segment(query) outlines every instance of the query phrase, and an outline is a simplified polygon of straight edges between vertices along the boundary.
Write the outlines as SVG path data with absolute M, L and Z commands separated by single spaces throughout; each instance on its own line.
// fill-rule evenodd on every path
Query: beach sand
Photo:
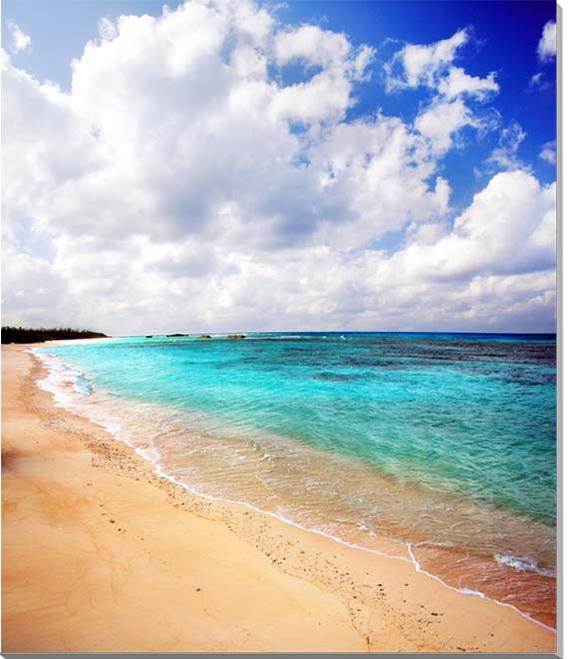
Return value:
M 22 346 L 2 347 L 2 513 L 2 652 L 298 651 L 413 651 L 554 652 L 556 635 L 504 605 L 454 591 L 428 575 L 417 572 L 413 563 L 358 550 L 238 505 L 216 502 L 192 495 L 152 472 L 150 464 L 96 425 L 53 406 L 51 396 L 35 386 L 44 369 Z

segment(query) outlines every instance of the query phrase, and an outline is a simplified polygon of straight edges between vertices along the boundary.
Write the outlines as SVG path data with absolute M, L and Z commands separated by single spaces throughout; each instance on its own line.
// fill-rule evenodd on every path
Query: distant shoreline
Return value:
M 105 334 L 88 330 L 79 330 L 71 328 L 30 328 L 10 326 L 3 326 L 1 330 L 1 338 L 2 344 L 16 344 L 39 343 L 57 340 L 66 340 L 108 338 Z
M 264 336 L 292 336 L 309 337 L 353 335 L 358 336 L 441 336 L 448 337 L 452 336 L 463 337 L 507 337 L 530 338 L 549 340 L 554 340 L 558 337 L 556 332 L 552 333 L 544 332 L 540 333 L 524 332 L 456 332 L 434 331 L 378 331 L 338 330 L 330 331 L 326 330 L 288 331 L 245 331 L 226 333 L 228 332 L 197 332 L 162 334 L 158 333 L 150 334 L 116 335 L 109 336 L 105 338 L 122 339 L 130 339 L 189 338 L 216 339 L 241 337 L 246 338 Z
M 245 339 L 255 337 L 296 336 L 303 337 L 340 336 L 346 335 L 353 336 L 403 336 L 422 337 L 420 336 L 477 338 L 488 337 L 507 337 L 526 338 L 530 340 L 557 340 L 557 332 L 458 332 L 436 331 L 364 330 L 308 330 L 304 331 L 294 330 L 219 332 L 189 332 L 140 334 L 112 335 L 88 331 L 77 331 L 72 335 L 54 336 L 55 330 L 31 330 L 20 328 L 16 340 L 2 328 L 2 344 L 23 344 L 100 339 L 134 339 L 198 338 L 203 340 L 224 339 Z

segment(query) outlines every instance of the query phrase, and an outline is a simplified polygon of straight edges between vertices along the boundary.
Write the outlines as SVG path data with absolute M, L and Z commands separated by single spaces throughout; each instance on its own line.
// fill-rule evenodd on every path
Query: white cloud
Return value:
M 467 126 L 478 127 L 478 122 L 461 98 L 450 102 L 444 100 L 436 101 L 415 119 L 415 126 L 418 131 L 429 139 L 433 149 L 438 154 L 444 154 L 452 147 L 452 138 L 463 128 Z
M 408 44 L 394 55 L 391 61 L 385 65 L 386 83 L 388 91 L 423 86 L 430 88 L 449 99 L 454 99 L 462 95 L 471 96 L 479 100 L 499 91 L 495 73 L 491 71 L 485 79 L 467 74 L 464 69 L 453 65 L 459 49 L 469 42 L 468 30 L 463 29 L 456 32 L 453 36 L 430 45 L 422 45 Z
M 487 160 L 487 164 L 502 170 L 513 170 L 525 168 L 518 156 L 518 150 L 527 135 L 519 124 L 516 122 L 500 131 L 499 145 L 494 149 Z
M 113 21 L 107 17 L 103 17 L 99 22 L 98 27 L 99 34 L 101 39 L 109 41 L 115 38 L 118 34 L 117 27 Z
M 556 23 L 553 21 L 549 21 L 544 26 L 541 38 L 538 44 L 537 51 L 539 59 L 543 62 L 546 62 L 552 59 L 556 56 Z
M 325 67 L 333 63 L 342 63 L 348 58 L 351 48 L 346 35 L 323 30 L 315 25 L 304 25 L 295 29 L 280 32 L 275 39 L 275 53 L 276 61 L 281 65 L 296 59 L 301 59 L 308 63 Z
M 450 218 L 450 185 L 440 173 L 440 160 L 465 125 L 479 129 L 485 118 L 468 101 L 478 99 L 481 84 L 451 64 L 467 33 L 416 52 L 410 66 L 418 80 L 433 77 L 436 97 L 411 123 L 380 113 L 360 119 L 346 119 L 374 53 L 370 47 L 354 47 L 347 36 L 312 26 L 285 26 L 261 7 L 244 0 L 237 2 L 190 2 L 159 17 L 129 16 L 101 23 L 99 36 L 74 63 L 70 94 L 37 81 L 4 58 L 3 117 L 6 128 L 3 153 L 4 316 L 12 322 L 66 322 L 116 333 L 288 328 L 402 329 L 549 328 L 553 322 L 554 187 L 541 187 L 531 174 L 519 170 L 497 175 L 453 223 Z M 296 61 L 304 64 L 304 75 L 295 85 L 282 82 L 280 68 Z M 402 234 L 402 245 L 391 255 L 375 246 L 387 231 Z M 446 62 L 445 70 L 425 61 Z
M 540 153 L 540 158 L 552 165 L 556 165 L 557 157 L 556 144 L 556 140 L 552 140 L 544 144 L 542 149 Z
M 273 99 L 271 111 L 273 117 L 310 123 L 316 121 L 323 121 L 343 117 L 345 112 L 353 103 L 351 96 L 351 83 L 361 78 L 374 53 L 373 49 L 366 47 L 353 49 L 345 35 L 323 30 L 315 25 L 304 25 L 298 28 L 278 32 L 274 41 L 274 55 L 276 63 L 281 66 L 297 60 L 302 61 L 306 67 L 315 66 L 321 67 L 321 71 L 317 73 L 307 81 L 281 89 Z
M 556 196 L 554 184 L 542 188 L 537 180 L 529 173 L 519 170 L 495 175 L 484 190 L 475 196 L 471 205 L 454 222 L 452 231 L 433 245 L 411 244 L 407 249 L 393 256 L 391 260 L 399 272 L 419 281 L 463 280 L 476 276 L 505 275 L 516 275 L 531 271 L 542 271 L 554 267 L 555 241 L 554 223 Z
M 429 45 L 408 44 L 398 51 L 384 67 L 386 78 L 386 87 L 388 91 L 409 88 L 425 87 L 432 92 L 432 100 L 415 119 L 415 127 L 428 141 L 435 155 L 442 156 L 455 144 L 459 143 L 458 138 L 463 128 L 468 127 L 476 128 L 480 132 L 489 128 L 493 123 L 491 115 L 483 116 L 475 107 L 478 102 L 485 101 L 493 94 L 499 91 L 495 73 L 491 72 L 484 78 L 469 75 L 464 69 L 454 65 L 459 50 L 469 42 L 470 36 L 468 30 L 464 29 L 458 31 L 449 38 Z
M 22 31 L 20 27 L 13 20 L 9 19 L 5 22 L 11 37 L 10 51 L 15 54 L 22 51 L 25 52 L 30 50 L 32 41 L 30 36 Z
M 19 253 L 8 244 L 4 243 L 3 250 L 2 278 L 3 286 L 2 304 L 4 309 L 4 322 L 19 324 L 24 317 L 30 323 L 42 324 L 51 322 L 57 324 L 65 321 L 72 311 L 66 311 L 62 305 L 65 296 L 66 286 L 65 279 L 52 266 L 47 260 L 24 253 Z
M 450 38 L 428 45 L 407 44 L 404 48 L 396 53 L 391 61 L 386 66 L 388 87 L 417 87 L 422 84 L 433 87 L 437 87 L 437 80 L 443 72 L 447 70 L 455 58 L 458 49 L 468 41 L 468 35 L 466 30 L 459 30 Z M 401 77 L 397 77 L 397 69 L 401 67 Z
M 440 93 L 445 96 L 452 99 L 457 97 L 463 94 L 481 100 L 485 98 L 490 94 L 495 93 L 499 91 L 499 87 L 495 79 L 497 75 L 493 72 L 485 78 L 467 75 L 462 68 L 450 67 L 446 75 L 440 79 L 437 88 Z

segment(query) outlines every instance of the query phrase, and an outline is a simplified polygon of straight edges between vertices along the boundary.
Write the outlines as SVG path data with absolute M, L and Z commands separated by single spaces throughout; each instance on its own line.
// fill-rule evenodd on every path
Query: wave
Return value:
M 36 351 L 36 349 L 30 349 L 29 352 L 40 358 L 48 370 L 48 374 L 46 378 L 37 382 L 38 386 L 44 390 L 51 393 L 56 403 L 63 404 L 66 402 L 70 402 L 75 398 L 74 394 L 82 396 L 89 396 L 92 392 L 91 388 L 82 372 L 75 369 L 57 358 Z
M 540 567 L 535 559 L 528 557 L 523 558 L 507 555 L 496 554 L 494 557 L 496 562 L 501 565 L 504 565 L 515 569 L 520 572 L 533 572 L 542 576 L 552 577 L 556 577 L 556 570 Z

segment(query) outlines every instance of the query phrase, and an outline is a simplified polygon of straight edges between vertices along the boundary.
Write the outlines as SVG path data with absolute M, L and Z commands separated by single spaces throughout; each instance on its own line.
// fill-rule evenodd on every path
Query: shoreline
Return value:
M 152 465 L 100 427 L 53 405 L 50 395 L 35 384 L 43 368 L 27 351 L 33 345 L 3 347 L 4 476 L 3 651 L 107 649 L 118 651 L 201 650 L 207 647 L 214 650 L 431 651 L 501 651 L 505 652 L 554 651 L 556 634 L 507 604 L 464 594 L 422 572 L 408 559 L 402 560 L 336 540 L 244 504 L 209 501 L 156 474 Z M 17 564 L 15 549 L 29 554 L 29 536 L 46 506 L 45 497 L 39 497 L 22 522 L 12 511 L 22 508 L 21 476 L 33 462 L 32 479 L 57 480 L 57 487 L 69 490 L 68 469 L 52 478 L 49 468 L 59 461 L 80 470 L 87 482 L 75 483 L 74 496 L 84 500 L 91 513 L 117 500 L 126 513 L 121 532 L 109 535 L 109 519 L 94 521 L 86 510 L 72 518 L 71 558 L 90 533 L 102 538 L 106 555 L 120 549 L 130 537 L 129 527 L 139 522 L 141 501 L 152 500 L 159 512 L 153 531 L 156 537 L 151 564 L 141 571 L 159 587 L 153 596 L 164 594 L 168 574 L 176 564 L 182 584 L 189 579 L 175 551 L 165 559 L 163 545 L 176 545 L 178 553 L 186 554 L 188 538 L 196 534 L 195 526 L 205 526 L 207 536 L 222 529 L 224 552 L 213 552 L 203 574 L 215 580 L 224 571 L 228 553 L 242 556 L 229 578 L 233 582 L 230 599 L 214 593 L 206 608 L 190 600 L 183 611 L 156 614 L 177 629 L 176 642 L 169 643 L 158 630 L 137 645 L 126 629 L 112 644 L 104 630 L 66 629 L 64 612 L 56 606 L 39 644 L 26 645 L 23 630 L 33 626 L 34 614 L 20 605 L 36 597 L 43 583 L 28 583 Z M 119 593 L 130 593 L 129 606 L 140 609 L 135 597 L 144 598 L 130 571 L 114 577 Z M 249 608 L 255 609 L 233 634 L 223 633 L 244 616 L 239 605 L 261 584 L 264 597 Z M 143 613 L 120 609 L 114 613 L 139 633 L 145 629 Z M 40 448 L 31 450 L 18 426 L 33 425 Z M 282 628 L 282 598 L 289 602 L 292 590 L 298 598 L 298 611 L 287 610 L 287 624 Z M 104 557 L 94 556 L 85 571 L 114 571 Z M 134 561 L 143 561 L 147 554 L 134 540 L 127 548 Z M 49 559 L 28 556 L 31 568 L 41 575 Z M 98 481 L 97 507 L 89 507 L 90 495 Z M 201 616 L 201 624 L 185 631 L 189 618 Z M 89 593 L 89 579 L 84 574 L 77 583 Z M 23 537 L 14 531 L 20 523 L 28 528 Z M 60 640 L 41 645 L 54 632 Z M 60 531 L 41 526 L 39 535 Z M 204 541 L 192 549 L 203 556 Z M 166 610 L 177 604 L 164 597 Z M 92 601 L 79 601 L 81 612 Z M 176 529 L 166 522 L 176 516 Z M 104 616 L 104 599 L 98 606 Z

